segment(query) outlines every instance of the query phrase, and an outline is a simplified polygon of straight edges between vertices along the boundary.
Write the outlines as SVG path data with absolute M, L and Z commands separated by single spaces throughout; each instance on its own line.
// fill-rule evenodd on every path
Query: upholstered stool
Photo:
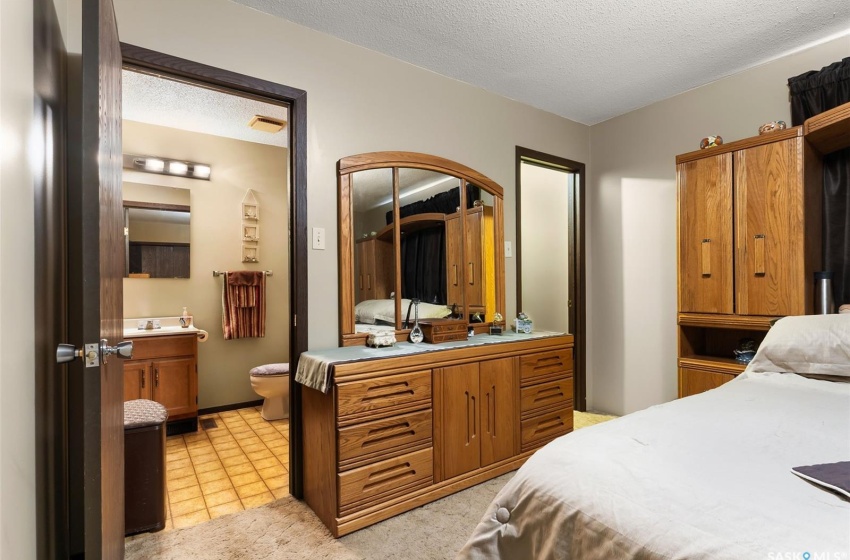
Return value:
M 250 379 L 252 387 L 258 395 L 264 397 L 264 402 L 261 413 L 262 417 L 268 421 L 284 419 L 289 417 L 289 363 L 276 363 L 255 367 L 250 370 Z
M 154 401 L 141 399 L 124 402 L 125 510 L 125 536 L 146 531 L 157 531 L 165 528 L 166 516 L 166 431 L 165 427 L 168 415 L 164 406 Z

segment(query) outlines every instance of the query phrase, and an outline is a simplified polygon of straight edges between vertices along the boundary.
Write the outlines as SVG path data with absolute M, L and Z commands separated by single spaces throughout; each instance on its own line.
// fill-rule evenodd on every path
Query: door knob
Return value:
M 83 348 L 77 348 L 71 344 L 61 343 L 57 345 L 56 358 L 57 363 L 65 363 L 70 362 L 77 358 L 83 358 L 87 367 L 97 367 L 99 364 L 98 344 L 85 344 Z
M 101 339 L 99 347 L 102 361 L 105 365 L 109 356 L 114 355 L 121 359 L 128 359 L 132 358 L 133 350 L 133 341 L 124 341 L 120 342 L 115 346 L 108 346 L 108 341 L 105 339 Z
M 108 346 L 107 339 L 102 339 L 99 344 L 85 344 L 83 348 L 76 348 L 74 345 L 62 343 L 58 344 L 56 352 L 56 360 L 58 364 L 70 362 L 78 358 L 83 358 L 85 361 L 85 367 L 98 367 L 102 361 L 105 365 L 109 356 L 114 355 L 121 359 L 128 359 L 132 358 L 133 348 L 133 341 L 124 341 L 120 342 L 115 346 Z

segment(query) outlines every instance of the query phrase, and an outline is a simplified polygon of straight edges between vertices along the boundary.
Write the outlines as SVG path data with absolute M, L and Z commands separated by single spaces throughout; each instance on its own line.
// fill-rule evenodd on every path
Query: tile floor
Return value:
M 217 428 L 191 433 L 167 438 L 167 476 L 168 512 L 166 530 L 191 526 L 227 514 L 259 506 L 288 495 L 289 433 L 289 420 L 267 422 L 262 418 L 257 407 L 201 416 L 200 420 L 211 418 L 215 420 Z

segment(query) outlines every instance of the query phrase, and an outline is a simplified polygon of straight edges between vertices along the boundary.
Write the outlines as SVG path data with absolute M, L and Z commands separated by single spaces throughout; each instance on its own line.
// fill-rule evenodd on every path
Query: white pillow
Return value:
M 395 302 L 391 299 L 386 299 L 382 300 L 366 300 L 355 305 L 355 322 L 369 324 L 374 324 L 378 321 L 395 324 Z M 430 304 L 423 302 L 419 304 L 419 318 L 424 319 L 445 318 L 452 314 L 451 309 L 443 305 Z M 401 299 L 402 314 L 405 315 L 410 304 L 410 299 Z M 411 309 L 411 322 L 414 317 L 414 313 Z
M 783 372 L 839 376 L 850 377 L 850 314 L 832 314 L 784 317 L 772 326 L 746 371 L 754 373 L 763 372 Z

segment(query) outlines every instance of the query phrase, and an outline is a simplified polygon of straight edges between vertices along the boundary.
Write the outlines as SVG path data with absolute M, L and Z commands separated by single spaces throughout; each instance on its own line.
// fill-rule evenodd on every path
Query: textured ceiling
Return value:
M 593 124 L 699 86 L 756 65 L 829 36 L 850 30 L 850 0 L 467 0 L 369 0 L 341 2 L 337 0 L 233 0 L 241 4 L 277 16 L 585 124 Z
M 275 134 L 256 131 L 248 127 L 248 123 L 255 114 L 287 120 L 287 108 L 246 98 L 133 71 L 124 70 L 122 74 L 123 119 L 129 120 L 275 146 L 286 147 L 288 142 L 288 127 Z

